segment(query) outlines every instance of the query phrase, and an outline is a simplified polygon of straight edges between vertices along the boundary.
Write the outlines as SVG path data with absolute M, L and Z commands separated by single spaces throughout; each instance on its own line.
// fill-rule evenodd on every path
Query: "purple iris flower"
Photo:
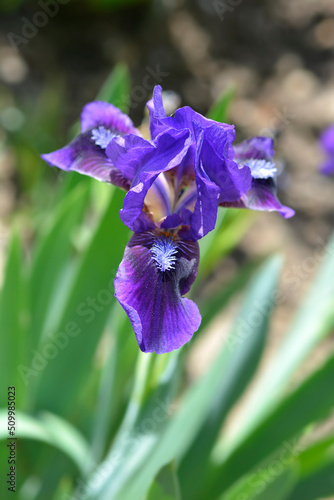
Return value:
M 320 138 L 320 143 L 322 147 L 327 156 L 327 158 L 323 164 L 321 168 L 321 172 L 325 175 L 330 175 L 334 173 L 334 125 L 329 126 L 322 134 Z
M 134 233 L 127 245 L 115 279 L 115 296 L 125 310 L 132 324 L 140 349 L 145 352 L 165 353 L 178 348 L 188 341 L 200 326 L 201 316 L 195 303 L 183 296 L 189 291 L 197 275 L 199 259 L 198 240 L 215 228 L 218 206 L 238 206 L 266 210 L 278 210 L 285 216 L 289 216 L 289 209 L 280 205 L 275 195 L 275 168 L 271 161 L 273 156 L 272 144 L 262 138 L 254 138 L 255 142 L 243 143 L 233 151 L 234 127 L 205 118 L 188 107 L 178 109 L 173 117 L 167 117 L 163 107 L 160 86 L 154 88 L 153 100 L 149 101 L 151 140 L 145 140 L 126 115 L 112 105 L 96 101 L 85 106 L 81 118 L 82 132 L 68 146 L 42 157 L 51 165 L 67 170 L 73 170 L 116 185 L 127 191 L 120 215 L 122 220 Z M 255 196 L 261 201 L 256 204 L 252 201 Z

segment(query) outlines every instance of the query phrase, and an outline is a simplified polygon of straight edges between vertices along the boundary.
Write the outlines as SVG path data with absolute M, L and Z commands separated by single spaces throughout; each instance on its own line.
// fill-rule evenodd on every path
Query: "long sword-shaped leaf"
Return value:
M 216 485 L 213 490 L 213 497 L 219 494 L 243 475 L 251 470 L 267 457 L 281 447 L 290 440 L 295 438 L 310 424 L 324 419 L 334 407 L 334 393 L 332 385 L 329 381 L 334 380 L 334 356 L 331 356 L 325 364 L 308 378 L 293 392 L 282 401 L 234 451 L 221 466 L 216 468 Z
M 57 287 L 57 282 L 61 276 L 72 249 L 72 241 L 71 239 L 74 229 L 81 219 L 84 211 L 87 205 L 88 195 L 88 191 L 86 187 L 80 185 L 68 195 L 64 201 L 59 205 L 52 219 L 51 226 L 38 244 L 34 255 L 30 281 L 30 294 L 31 300 L 30 308 L 31 318 L 30 337 L 31 347 L 36 347 L 41 339 L 43 332 L 43 326 L 54 299 L 52 295 Z
M 113 280 L 118 265 L 121 260 L 129 230 L 120 221 L 118 211 L 122 203 L 123 195 L 120 191 L 115 190 L 110 203 L 99 225 L 88 249 L 84 255 L 69 297 L 65 311 L 54 330 L 54 338 L 63 333 L 62 340 L 66 336 L 67 343 L 63 348 L 53 349 L 57 354 L 47 358 L 48 350 L 42 345 L 38 353 L 42 356 L 40 372 L 37 376 L 40 382 L 37 399 L 37 407 L 62 414 L 71 408 L 78 395 L 78 390 L 85 382 L 90 372 L 93 356 L 114 299 L 113 294 Z
M 18 412 L 16 414 L 17 428 L 15 433 L 15 437 L 21 439 L 31 439 L 41 441 L 59 449 L 69 456 L 77 466 L 81 473 L 85 473 L 89 464 L 90 458 L 90 453 L 88 445 L 82 435 L 71 424 L 55 415 L 46 412 L 41 414 L 40 418 L 33 417 L 24 413 Z M 8 438 L 7 424 L 8 420 L 7 410 L 0 410 L 0 439 L 3 440 Z
M 22 263 L 23 255 L 20 242 L 16 234 L 14 234 L 9 246 L 7 263 L 5 271 L 4 280 L 0 301 L 0 378 L 1 382 L 0 397 L 1 406 L 7 405 L 8 395 L 8 386 L 16 386 L 16 405 L 19 405 L 22 398 L 22 393 L 21 389 L 23 384 L 17 371 L 17 364 L 24 355 L 25 347 L 25 340 L 22 334 L 22 326 L 21 322 L 23 310 L 22 309 L 22 296 L 24 283 L 23 276 L 23 268 Z
M 283 392 L 287 389 L 289 382 L 298 367 L 314 348 L 332 329 L 334 322 L 334 281 L 332 277 L 334 273 L 334 235 L 329 242 L 327 248 L 319 247 L 312 257 L 314 261 L 318 260 L 323 262 L 309 293 L 297 314 L 293 323 L 282 344 L 256 386 L 243 410 L 243 414 L 233 435 L 221 442 L 217 450 L 216 457 L 220 455 L 222 460 L 239 444 L 245 439 L 258 423 L 281 397 Z M 289 280 L 297 286 L 298 282 L 297 276 L 287 276 Z
M 269 297 L 273 297 L 276 289 L 281 267 L 281 259 L 273 258 L 263 268 L 249 288 L 246 302 L 227 341 L 227 349 L 230 358 L 225 360 L 226 372 L 222 378 L 206 420 L 184 459 L 180 468 L 181 485 L 185 500 L 205 497 L 205 491 L 201 491 L 210 461 L 210 454 L 218 436 L 227 413 L 248 385 L 257 368 L 264 348 L 268 330 L 270 314 L 273 307 L 273 302 L 267 303 Z

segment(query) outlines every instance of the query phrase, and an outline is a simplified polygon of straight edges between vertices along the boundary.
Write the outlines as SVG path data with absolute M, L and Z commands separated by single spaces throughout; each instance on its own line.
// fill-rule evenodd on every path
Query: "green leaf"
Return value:
M 128 235 L 128 230 L 120 220 L 118 212 L 122 205 L 124 194 L 119 190 L 113 190 L 110 186 L 112 198 L 110 203 L 83 258 L 74 281 L 64 313 L 55 327 L 53 333 L 55 340 L 62 333 L 61 338 L 67 340 L 65 347 L 56 349 L 56 356 L 48 359 L 46 347 L 41 345 L 39 353 L 44 360 L 42 367 L 36 377 L 39 384 L 36 407 L 62 414 L 72 408 L 78 396 L 79 388 L 85 384 L 90 373 L 93 357 L 114 300 L 113 293 L 113 280 L 118 266 L 121 260 Z
M 146 500 L 181 500 L 181 495 L 177 475 L 175 469 L 175 464 L 172 462 L 161 468 L 154 480 L 149 491 L 148 495 Z
M 333 325 L 334 310 L 333 306 L 334 296 L 334 281 L 327 278 L 334 275 L 334 235 L 325 250 L 323 247 L 321 256 L 318 249 L 313 256 L 314 262 L 323 261 L 309 293 L 299 310 L 292 325 L 283 342 L 257 384 L 254 388 L 251 396 L 247 402 L 235 433 L 227 439 L 222 441 L 219 446 L 222 457 L 232 453 L 233 449 L 246 438 L 268 412 L 280 399 L 296 370 L 319 342 L 330 332 Z M 297 289 L 304 281 L 295 274 L 286 276 L 289 284 Z M 283 296 L 278 296 L 277 302 L 287 300 Z
M 21 389 L 22 381 L 17 370 L 18 363 L 25 353 L 25 339 L 23 335 L 21 320 L 22 320 L 22 295 L 24 284 L 22 273 L 22 262 L 23 256 L 20 242 L 15 232 L 9 246 L 7 264 L 5 270 L 4 280 L 0 302 L 0 378 L 1 382 L 0 399 L 1 406 L 7 405 L 8 389 L 9 386 L 16 386 L 17 390 L 16 399 L 16 405 L 20 405 L 22 394 Z
M 201 255 L 202 257 L 204 253 L 205 258 L 201 258 L 199 269 L 199 280 L 213 270 L 217 263 L 221 259 L 235 248 L 254 220 L 255 214 L 251 210 L 237 209 L 233 209 L 229 208 L 224 211 L 217 221 L 216 229 L 207 235 L 203 243 L 200 243 Z
M 266 308 L 261 317 L 261 329 L 258 324 L 255 329 L 250 327 L 248 339 L 243 339 L 238 337 L 232 338 L 231 346 L 237 345 L 233 357 L 229 348 L 225 344 L 209 371 L 204 377 L 187 392 L 179 409 L 174 416 L 169 417 L 168 404 L 163 404 L 165 415 L 161 413 L 161 403 L 155 396 L 151 404 L 151 409 L 149 413 L 145 413 L 134 429 L 134 433 L 129 433 L 125 444 L 114 451 L 114 457 L 118 459 L 101 491 L 96 489 L 92 498 L 102 500 L 130 500 L 134 498 L 141 500 L 145 495 L 153 478 L 161 467 L 175 458 L 180 460 L 184 455 L 198 433 L 202 431 L 202 426 L 219 399 L 218 415 L 222 417 L 243 384 L 242 372 L 244 363 L 248 357 L 258 357 L 254 352 L 254 347 L 260 348 L 266 326 L 269 312 Z M 245 300 L 242 314 L 246 322 L 253 309 L 254 301 L 263 299 L 276 283 L 280 262 L 277 258 L 267 263 L 257 276 L 249 294 Z M 109 464 L 112 459 L 113 454 L 107 458 Z M 146 431 L 146 426 L 151 422 L 151 427 Z M 122 468 L 122 464 L 126 464 L 126 468 Z
M 241 292 L 249 281 L 252 275 L 259 265 L 258 263 L 251 263 L 250 265 L 244 266 L 239 270 L 234 278 L 224 285 L 224 287 L 213 296 L 211 296 L 200 301 L 196 301 L 199 305 L 202 318 L 201 329 L 202 331 L 216 315 L 224 309 L 232 298 L 239 292 Z
M 31 439 L 40 441 L 59 449 L 72 459 L 82 473 L 86 473 L 90 460 L 90 453 L 88 445 L 82 435 L 71 424 L 55 415 L 45 412 L 41 413 L 40 418 L 36 418 L 21 412 L 16 412 L 16 416 L 17 428 L 15 432 L 15 437 L 19 439 Z M 4 440 L 8 438 L 7 423 L 8 419 L 7 410 L 0 410 L 0 439 Z
M 36 347 L 43 336 L 44 325 L 48 314 L 56 299 L 53 295 L 57 289 L 57 285 L 60 279 L 73 249 L 71 237 L 75 228 L 81 219 L 87 206 L 88 196 L 88 191 L 86 186 L 78 185 L 59 205 L 55 213 L 52 217 L 50 226 L 46 232 L 41 235 L 34 254 L 30 282 L 30 290 L 31 302 L 30 306 L 31 318 L 30 336 L 31 347 Z
M 128 109 L 130 102 L 130 78 L 128 69 L 125 64 L 119 63 L 115 67 L 102 87 L 97 96 L 97 100 L 107 101 L 119 108 L 126 113 Z
M 186 498 L 194 499 L 204 497 L 206 488 L 204 477 L 207 472 L 211 451 L 216 441 L 229 410 L 247 387 L 255 372 L 261 358 L 265 343 L 269 326 L 269 320 L 273 305 L 266 305 L 267 297 L 272 297 L 276 289 L 282 262 L 280 258 L 276 257 L 269 260 L 259 271 L 252 281 L 246 294 L 246 298 L 233 329 L 226 341 L 226 348 L 224 359 L 220 359 L 225 372 L 220 374 L 220 384 L 216 391 L 208 416 L 183 461 L 180 467 L 180 477 L 182 490 Z M 205 489 L 201 495 L 201 487 Z
M 246 476 L 227 492 L 220 497 L 219 500 L 287 500 L 296 482 L 298 475 L 298 468 L 294 465 L 285 467 L 275 460 L 272 464 L 256 473 Z M 296 496 L 295 499 L 304 498 Z
M 331 356 L 325 364 L 308 378 L 295 390 L 282 401 L 234 451 L 216 470 L 216 485 L 213 494 L 218 495 L 241 476 L 254 468 L 258 464 L 276 450 L 286 445 L 289 440 L 294 439 L 310 424 L 324 419 L 334 407 L 334 391 L 329 381 L 334 379 L 334 356 Z
M 235 87 L 229 87 L 222 96 L 210 109 L 207 114 L 207 117 L 213 120 L 224 123 L 228 122 L 228 114 L 230 105 L 235 94 Z
M 332 435 L 308 448 L 299 455 L 298 460 L 300 471 L 300 480 L 289 496 L 287 500 L 293 500 L 300 497 L 304 500 L 316 500 L 321 497 L 326 498 L 334 495 L 334 436 Z

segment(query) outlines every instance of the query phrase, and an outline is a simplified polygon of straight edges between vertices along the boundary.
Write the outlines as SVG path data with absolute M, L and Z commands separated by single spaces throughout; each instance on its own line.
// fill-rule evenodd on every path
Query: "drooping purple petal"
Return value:
M 197 275 L 199 254 L 198 246 L 196 242 L 177 241 L 167 235 L 152 232 L 136 234 L 132 237 L 127 246 L 115 279 L 115 296 L 126 312 L 132 324 L 140 349 L 144 352 L 166 353 L 178 348 L 190 340 L 193 334 L 200 326 L 201 318 L 196 304 L 190 300 L 182 297 L 190 288 Z
M 106 154 L 106 149 L 109 143 L 115 138 L 131 133 L 133 137 L 140 139 L 140 133 L 134 126 L 129 117 L 121 112 L 118 108 L 106 102 L 100 101 L 95 101 L 86 105 L 83 109 L 81 116 L 81 124 L 82 132 L 69 144 L 65 147 L 51 153 L 42 155 L 42 158 L 51 165 L 68 171 L 71 170 L 90 176 L 100 181 L 111 183 L 128 191 L 134 174 L 132 176 L 115 169 L 112 161 Z
M 133 134 L 139 135 L 139 131 L 135 128 L 131 119 L 127 115 L 123 113 L 116 107 L 109 103 L 102 101 L 94 101 L 84 106 L 81 115 L 81 130 L 83 133 L 101 126 L 108 130 L 114 132 L 118 135 Z
M 124 200 L 123 208 L 120 212 L 120 216 L 122 220 L 130 229 L 134 230 L 134 225 L 136 220 L 140 215 L 143 209 L 144 201 L 148 191 L 157 177 L 162 173 L 178 166 L 188 151 L 191 141 L 188 131 L 177 131 L 173 130 L 165 133 L 158 136 L 154 144 L 149 143 L 149 146 L 142 149 L 138 148 L 137 155 L 138 161 L 142 166 L 138 171 Z M 115 156 L 115 166 L 118 167 L 118 161 Z M 133 150 L 129 150 L 131 158 Z M 124 162 L 124 156 L 121 161 Z
M 246 208 L 258 211 L 278 211 L 283 218 L 290 218 L 295 214 L 294 210 L 281 204 L 277 197 L 276 190 L 276 184 L 274 179 L 270 178 L 271 179 L 253 179 L 252 184 L 252 188 L 243 196 L 238 200 L 234 202 L 229 202 L 221 203 L 219 206 L 239 208 Z
M 112 162 L 106 155 L 104 150 L 99 146 L 95 144 L 91 138 L 91 132 L 86 132 L 77 136 L 72 142 L 65 147 L 48 154 L 40 155 L 49 165 L 68 171 L 72 170 L 91 177 L 103 182 L 112 183 L 119 187 L 126 189 L 130 185 L 129 180 L 124 178 L 114 167 Z
M 274 153 L 274 144 L 272 138 L 262 137 L 259 136 L 248 139 L 234 146 L 235 154 L 235 159 L 239 166 L 248 167 L 251 173 L 252 179 L 251 187 L 240 199 L 233 202 L 222 201 L 219 205 L 227 207 L 248 208 L 254 210 L 277 211 L 285 218 L 289 218 L 293 216 L 295 212 L 290 208 L 281 204 L 277 197 L 277 183 L 276 181 L 277 169 L 273 161 Z

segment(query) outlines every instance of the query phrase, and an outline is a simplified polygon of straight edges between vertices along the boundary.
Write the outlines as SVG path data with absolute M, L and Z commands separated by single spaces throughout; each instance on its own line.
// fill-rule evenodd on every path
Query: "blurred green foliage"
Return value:
M 302 362 L 312 355 L 313 350 L 333 329 L 334 282 L 327 279 L 334 274 L 334 239 L 330 243 L 317 277 L 278 350 L 254 383 L 269 334 L 272 314 L 278 300 L 277 289 L 283 259 L 275 255 L 260 266 L 255 262 L 241 268 L 221 292 L 201 298 L 202 326 L 192 341 L 179 351 L 159 356 L 140 353 L 127 317 L 113 297 L 113 279 L 129 236 L 118 215 L 123 196 L 119 190 L 73 173 L 58 177 L 54 186 L 55 172 L 42 164 L 37 155 L 58 146 L 51 132 L 58 127 L 57 112 L 52 113 L 45 99 L 44 111 L 29 129 L 12 137 L 12 144 L 21 159 L 28 146 L 32 153 L 23 170 L 31 173 L 22 180 L 30 197 L 31 237 L 28 257 L 22 241 L 22 220 L 19 212 L 12 218 L 15 226 L 8 250 L 8 258 L 0 300 L 1 439 L 7 440 L 7 386 L 16 385 L 18 451 L 17 498 L 21 500 L 62 500 L 66 499 L 115 500 L 256 500 L 313 500 L 334 494 L 334 435 L 329 435 L 305 445 L 314 425 L 324 420 L 334 410 L 334 356 L 330 351 L 324 364 L 313 369 L 299 385 L 291 384 Z M 246 211 L 222 210 L 216 230 L 201 241 L 201 267 L 194 294 L 223 257 L 236 246 L 252 221 L 253 215 Z M 185 363 L 207 329 L 237 296 L 243 299 L 228 336 L 207 372 L 192 384 L 185 384 Z M 113 102 L 124 102 L 131 86 L 125 66 L 118 66 L 98 96 Z M 224 428 L 227 419 L 252 382 L 252 395 L 239 420 L 236 432 L 232 435 Z M 215 119 L 225 121 L 231 92 L 213 107 Z M 1 470 L 6 469 L 8 452 L 4 444 L 0 449 Z M 55 121 L 44 126 L 45 115 L 50 112 Z M 45 134 L 37 133 L 42 126 Z

